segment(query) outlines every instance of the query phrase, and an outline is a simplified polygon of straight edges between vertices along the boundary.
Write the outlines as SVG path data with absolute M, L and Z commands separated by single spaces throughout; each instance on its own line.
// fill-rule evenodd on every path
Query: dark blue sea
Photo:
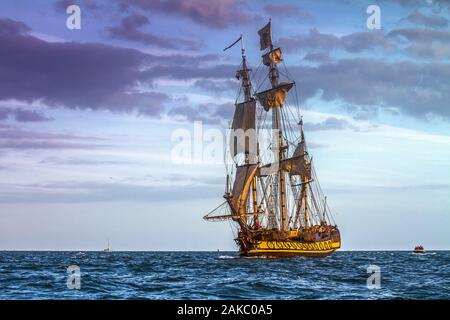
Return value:
M 414 254 L 410 252 L 344 252 L 340 251 L 326 258 L 305 258 L 261 259 L 239 258 L 234 252 L 114 252 L 110 253 L 96 252 L 0 252 L 0 299 L 450 299 L 450 251 L 440 251 L 423 254 Z M 367 288 L 367 280 L 370 275 L 367 271 L 369 264 L 379 267 L 380 280 L 378 288 Z M 72 265 L 79 266 L 79 272 L 67 274 L 67 268 Z M 78 283 L 79 289 L 72 288 Z

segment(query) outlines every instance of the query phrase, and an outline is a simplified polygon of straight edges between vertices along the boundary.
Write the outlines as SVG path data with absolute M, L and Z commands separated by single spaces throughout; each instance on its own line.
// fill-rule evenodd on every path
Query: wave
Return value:
M 415 254 L 410 251 L 396 252 L 387 252 L 340 252 L 323 259 L 299 257 L 300 258 L 269 259 L 262 257 L 242 258 L 235 252 L 117 252 L 112 255 L 99 252 L 0 252 L 0 270 L 2 285 L 0 299 L 125 299 L 138 298 L 161 299 L 328 299 L 450 299 L 447 276 L 450 272 L 450 251 L 428 252 L 421 254 Z M 82 290 L 74 290 L 66 289 L 67 265 L 80 265 Z M 367 288 L 367 280 L 372 274 L 367 272 L 368 265 L 378 265 L 381 273 L 381 289 L 374 291 Z
M 217 257 L 219 258 L 217 259 L 235 259 L 240 257 L 236 256 L 222 255 L 221 255 Z

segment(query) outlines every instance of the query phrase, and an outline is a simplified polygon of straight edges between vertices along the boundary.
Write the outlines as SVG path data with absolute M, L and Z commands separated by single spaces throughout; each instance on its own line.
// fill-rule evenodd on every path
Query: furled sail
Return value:
M 284 82 L 277 86 L 271 89 L 258 93 L 257 92 L 257 97 L 259 101 L 263 107 L 265 111 L 269 111 L 272 108 L 281 107 L 284 103 L 286 98 L 286 94 L 292 87 L 294 83 L 293 82 L 287 83 Z
M 235 214 L 239 213 L 245 204 L 251 184 L 252 180 L 255 175 L 257 171 L 258 165 L 256 164 L 251 164 L 249 165 L 245 165 L 237 167 L 236 175 L 233 187 L 231 199 L 231 205 L 233 209 Z
M 232 124 L 232 130 L 241 129 L 246 130 L 251 129 L 255 129 L 255 120 L 256 102 L 253 98 L 252 100 L 246 102 L 240 103 L 236 105 L 235 111 Z
M 294 151 L 293 157 L 304 157 L 305 153 L 305 142 L 303 132 L 303 130 L 302 129 L 301 135 L 301 139 L 299 143 L 298 143 L 296 148 Z
M 292 157 L 285 159 L 281 161 L 281 166 L 283 170 L 287 171 L 291 175 L 300 175 L 309 179 L 311 179 L 311 164 L 307 160 L 305 156 L 305 150 L 304 139 L 298 143 L 296 148 Z
M 273 162 L 275 163 L 270 163 L 266 165 L 260 167 L 260 169 L 259 176 L 264 177 L 264 176 L 268 176 L 278 172 L 280 167 L 278 162 Z
M 300 175 L 308 178 L 309 180 L 311 177 L 311 168 L 310 163 L 305 160 L 304 158 L 298 157 L 292 158 L 290 158 L 282 160 L 281 162 L 283 170 L 289 172 L 290 175 Z
M 230 140 L 230 144 L 233 157 L 240 153 L 256 155 L 257 151 L 256 132 L 256 100 L 253 99 L 249 101 L 237 104 L 236 106 L 232 124 L 232 130 Z
M 263 64 L 267 66 L 271 65 L 271 63 L 277 64 L 283 61 L 282 57 L 282 53 L 280 48 L 276 48 L 276 49 L 270 51 L 262 56 L 263 58 Z

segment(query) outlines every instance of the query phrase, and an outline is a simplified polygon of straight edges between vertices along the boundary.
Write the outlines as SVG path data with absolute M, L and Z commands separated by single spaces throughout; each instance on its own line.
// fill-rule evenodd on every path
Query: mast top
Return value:
M 248 101 L 252 100 L 251 93 L 251 83 L 249 73 L 251 71 L 247 66 L 245 50 L 243 39 L 243 35 L 241 34 L 239 38 L 233 43 L 229 46 L 224 49 L 223 51 L 225 51 L 229 49 L 239 42 L 241 43 L 242 66 L 242 69 L 238 70 L 236 74 L 236 77 L 238 80 L 242 79 L 242 86 L 244 93 L 244 102 L 248 102 Z

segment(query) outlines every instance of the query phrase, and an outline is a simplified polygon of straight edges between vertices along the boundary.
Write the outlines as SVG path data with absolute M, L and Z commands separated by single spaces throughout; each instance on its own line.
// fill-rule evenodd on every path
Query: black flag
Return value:
M 268 24 L 258 31 L 258 33 L 260 37 L 260 50 L 263 50 L 267 48 L 271 47 L 272 43 L 271 34 L 271 22 L 270 20 Z
M 242 39 L 242 34 L 234 43 L 222 50 L 225 51 L 231 48 L 232 47 Z

